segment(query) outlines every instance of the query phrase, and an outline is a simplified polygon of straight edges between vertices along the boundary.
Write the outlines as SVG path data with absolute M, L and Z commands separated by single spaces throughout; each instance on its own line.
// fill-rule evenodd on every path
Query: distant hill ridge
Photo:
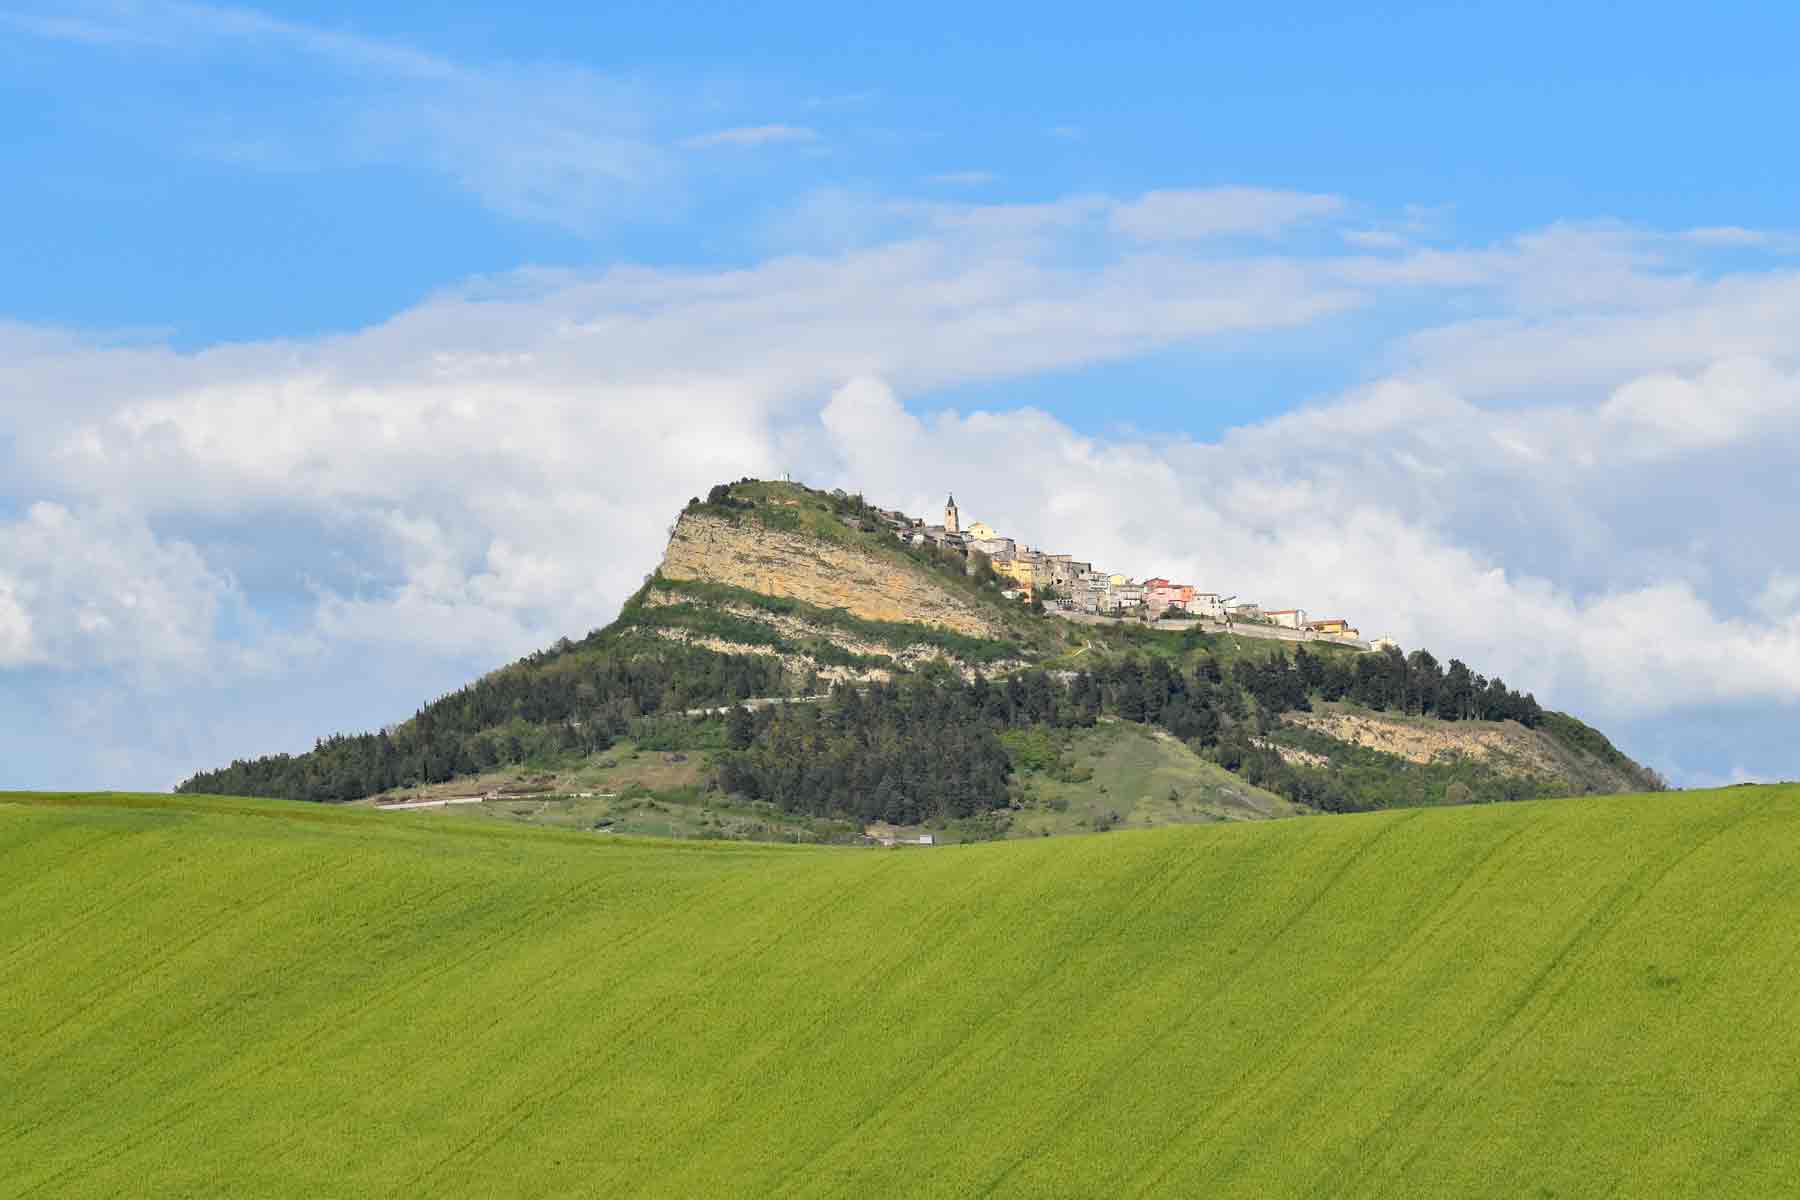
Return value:
M 690 501 L 676 520 L 662 562 L 611 625 L 498 670 L 380 733 L 329 738 L 306 754 L 243 761 L 188 779 L 179 790 L 340 801 L 408 791 L 521 767 L 571 779 L 619 748 L 691 755 L 695 766 L 659 804 L 760 807 L 796 836 L 839 837 L 862 821 L 932 824 L 956 839 L 1016 834 L 1046 791 L 1031 784 L 1036 771 L 1080 772 L 1068 757 L 1075 733 L 1109 719 L 1152 726 L 1252 787 L 1299 807 L 1333 811 L 1657 788 L 1661 782 L 1576 718 L 1543 710 L 1530 694 L 1423 651 L 1363 653 L 1332 642 L 1270 642 L 1195 627 L 1175 632 L 1149 624 L 1084 625 L 1053 619 L 980 551 L 955 538 L 919 535 L 912 521 L 854 495 L 745 479 Z M 829 693 L 827 702 L 719 712 L 742 700 Z M 1035 729 L 1051 748 L 1026 754 L 1019 737 Z M 1458 731 L 1458 737 L 1420 737 L 1420 725 Z M 1201 812 L 1175 804 L 1133 811 Z

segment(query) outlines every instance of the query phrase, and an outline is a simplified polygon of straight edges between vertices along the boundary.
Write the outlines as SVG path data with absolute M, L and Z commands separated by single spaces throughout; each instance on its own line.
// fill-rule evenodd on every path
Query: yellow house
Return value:
M 1000 536 L 994 529 L 985 522 L 976 521 L 971 523 L 966 527 L 965 532 L 971 540 L 986 540 L 996 538 Z
M 1031 561 L 1018 558 L 996 560 L 992 564 L 996 573 L 1003 577 L 1011 580 L 1027 589 L 1035 589 L 1038 583 L 1036 569 Z

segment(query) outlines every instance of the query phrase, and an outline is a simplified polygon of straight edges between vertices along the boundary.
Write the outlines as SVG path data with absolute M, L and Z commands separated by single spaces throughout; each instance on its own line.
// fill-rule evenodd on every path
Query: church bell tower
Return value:
M 946 532 L 950 534 L 956 534 L 960 532 L 959 517 L 959 512 L 955 502 L 953 494 L 948 497 L 945 513 L 944 527 Z

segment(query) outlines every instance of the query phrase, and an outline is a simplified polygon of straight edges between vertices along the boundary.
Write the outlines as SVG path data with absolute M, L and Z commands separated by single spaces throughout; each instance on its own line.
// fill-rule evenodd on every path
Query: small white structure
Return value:
M 1189 610 L 1199 615 L 1221 621 L 1226 613 L 1220 593 L 1195 592 L 1193 599 L 1190 603 Z

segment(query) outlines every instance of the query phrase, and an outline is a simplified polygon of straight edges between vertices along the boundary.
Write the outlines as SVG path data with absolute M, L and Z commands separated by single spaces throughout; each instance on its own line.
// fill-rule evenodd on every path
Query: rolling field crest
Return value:
M 206 797 L 0 797 L 1 1195 L 760 1195 L 1772 1195 L 1791 1190 L 1800 1162 L 1800 787 L 1423 810 L 891 852 L 622 840 L 457 820 Z

